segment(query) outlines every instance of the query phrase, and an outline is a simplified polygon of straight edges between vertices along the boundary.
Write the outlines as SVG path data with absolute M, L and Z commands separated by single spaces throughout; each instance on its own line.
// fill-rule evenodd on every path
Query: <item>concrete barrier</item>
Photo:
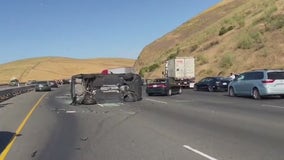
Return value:
M 6 89 L 0 90 L 0 102 L 2 102 L 8 99 L 21 94 L 32 91 L 32 89 L 33 91 L 35 87 L 33 86 L 24 86 L 22 87 L 15 87 Z

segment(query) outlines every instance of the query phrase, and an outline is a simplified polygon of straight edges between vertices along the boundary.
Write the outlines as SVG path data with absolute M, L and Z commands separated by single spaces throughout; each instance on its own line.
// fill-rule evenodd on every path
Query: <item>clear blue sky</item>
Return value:
M 221 0 L 0 0 L 0 64 L 12 61 L 26 58 L 48 56 L 58 56 L 76 58 L 120 57 L 136 59 L 144 47 L 177 27 L 183 23 L 219 2 Z

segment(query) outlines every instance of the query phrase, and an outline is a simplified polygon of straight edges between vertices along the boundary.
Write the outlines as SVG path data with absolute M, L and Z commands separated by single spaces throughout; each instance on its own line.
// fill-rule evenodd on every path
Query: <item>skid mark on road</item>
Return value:
M 153 99 L 146 98 L 145 100 L 158 103 L 167 104 L 169 103 L 166 102 Z

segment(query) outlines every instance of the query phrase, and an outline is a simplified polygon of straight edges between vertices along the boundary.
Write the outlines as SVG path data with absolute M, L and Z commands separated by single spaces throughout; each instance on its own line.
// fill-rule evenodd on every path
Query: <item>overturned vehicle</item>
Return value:
M 138 74 L 129 73 L 125 74 L 110 74 L 106 75 L 102 74 L 80 74 L 72 76 L 71 81 L 71 96 L 73 105 L 80 104 L 88 104 L 86 105 L 93 104 L 113 103 L 126 102 L 133 102 L 137 101 L 142 100 L 142 86 L 143 84 L 141 78 Z

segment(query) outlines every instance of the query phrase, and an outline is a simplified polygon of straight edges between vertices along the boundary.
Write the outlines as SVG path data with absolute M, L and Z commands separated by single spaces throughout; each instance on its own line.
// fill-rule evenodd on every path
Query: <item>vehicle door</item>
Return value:
M 201 80 L 200 81 L 198 84 L 198 88 L 204 90 L 202 89 L 207 89 L 208 88 L 207 84 L 208 82 L 208 78 L 204 78 Z
M 266 83 L 267 88 L 269 88 L 272 92 L 282 94 L 284 94 L 284 71 L 274 71 L 272 72 L 268 72 L 267 75 L 269 80 L 271 80 L 271 82 Z
M 232 85 L 234 88 L 234 90 L 236 94 L 240 94 L 240 95 L 244 94 L 245 86 L 245 77 L 247 73 L 242 73 L 244 74 L 241 74 L 236 78 L 232 81 Z
M 170 87 L 172 91 L 172 92 L 177 93 L 179 91 L 180 87 L 175 81 L 173 78 L 169 78 L 168 81 Z
M 261 79 L 263 79 L 263 72 L 248 72 L 250 73 L 246 74 L 245 78 L 244 89 L 244 94 L 247 95 L 251 95 L 252 93 L 253 88 L 256 87 L 259 89 L 260 89 L 260 84 L 258 83 L 261 83 Z

